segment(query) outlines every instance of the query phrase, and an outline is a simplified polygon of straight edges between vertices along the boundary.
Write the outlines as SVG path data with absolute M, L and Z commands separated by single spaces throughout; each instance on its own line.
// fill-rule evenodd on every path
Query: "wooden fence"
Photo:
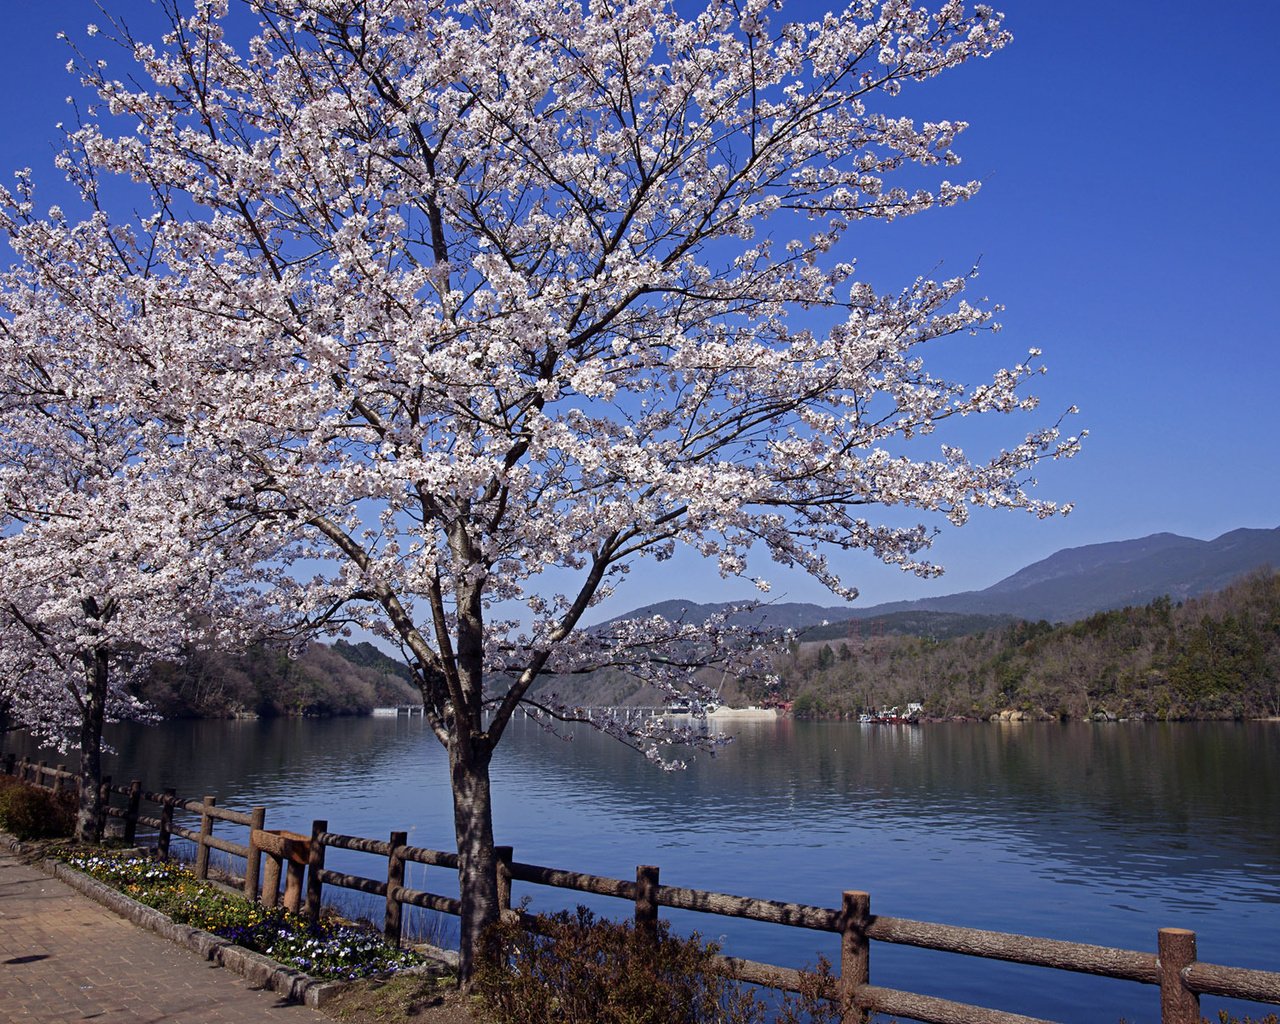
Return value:
M 841 935 L 840 971 L 825 994 L 847 1006 L 846 1021 L 862 1020 L 872 1011 L 932 1024 L 1049 1024 L 1034 1018 L 870 984 L 870 954 L 873 941 L 1130 981 L 1159 987 L 1162 1024 L 1200 1024 L 1200 995 L 1211 995 L 1280 1005 L 1280 973 L 1201 963 L 1197 958 L 1195 932 L 1177 928 L 1159 928 L 1155 952 L 1122 949 L 874 915 L 868 892 L 846 891 L 835 909 L 662 885 L 658 866 L 638 865 L 634 880 L 611 878 L 516 862 L 511 847 L 499 847 L 499 894 L 504 915 L 516 915 L 525 927 L 536 928 L 535 917 L 510 907 L 513 881 L 615 898 L 631 903 L 637 927 L 654 927 L 661 907 L 751 920 Z M 385 902 L 384 934 L 392 942 L 400 942 L 404 905 L 459 915 L 459 899 L 404 886 L 407 863 L 458 870 L 457 854 L 407 845 L 407 832 L 393 831 L 385 841 L 330 832 L 326 820 L 313 821 L 310 835 L 263 830 L 264 808 L 245 813 L 217 807 L 212 795 L 197 801 L 146 792 L 136 780 L 124 788 L 103 780 L 104 807 L 114 794 L 125 799 L 125 807 L 107 807 L 106 816 L 122 818 L 126 840 L 132 842 L 139 823 L 157 830 L 159 851 L 167 853 L 169 835 L 179 835 L 197 844 L 196 873 L 207 876 L 209 848 L 246 858 L 244 892 L 274 906 L 282 872 L 287 871 L 285 903 L 318 916 L 325 885 L 378 896 Z M 798 991 L 803 979 L 802 971 L 726 956 L 730 974 L 743 981 L 786 991 Z M 355 851 L 386 860 L 385 870 L 374 877 L 337 872 L 324 866 L 328 849 Z M 7 756 L 0 765 L 6 772 L 55 789 L 76 777 L 62 766 L 55 769 Z M 249 826 L 249 842 L 240 845 L 213 835 L 215 820 Z M 201 816 L 200 831 L 178 827 L 171 819 L 175 807 Z M 139 808 L 148 801 L 161 807 L 159 816 L 144 815 Z M 264 855 L 269 859 L 260 893 L 258 885 L 259 862 Z
M 200 800 L 182 799 L 170 788 L 158 793 L 145 790 L 138 779 L 125 786 L 114 785 L 110 776 L 104 776 L 100 785 L 100 809 L 94 837 L 101 840 L 106 832 L 108 818 L 123 822 L 121 836 L 127 845 L 136 842 L 138 825 L 154 830 L 156 850 L 160 857 L 168 859 L 172 837 L 176 836 L 196 844 L 196 856 L 193 869 L 199 879 L 208 879 L 211 849 L 243 858 L 246 862 L 243 889 L 248 898 L 276 904 L 282 857 L 275 855 L 275 834 L 264 832 L 265 807 L 254 807 L 247 813 L 217 806 L 216 796 L 206 795 Z M 50 766 L 45 761 L 33 762 L 25 757 L 19 761 L 10 753 L 0 759 L 0 771 L 54 791 L 76 788 L 79 776 L 64 765 Z M 214 834 L 214 824 L 219 821 L 249 827 L 246 843 L 237 843 Z M 200 816 L 198 829 L 187 828 L 174 820 L 175 812 L 185 812 Z M 259 888 L 263 852 L 268 854 L 265 883 Z M 113 805 L 112 797 L 123 797 L 123 806 Z M 157 813 L 147 813 L 145 805 L 153 805 Z

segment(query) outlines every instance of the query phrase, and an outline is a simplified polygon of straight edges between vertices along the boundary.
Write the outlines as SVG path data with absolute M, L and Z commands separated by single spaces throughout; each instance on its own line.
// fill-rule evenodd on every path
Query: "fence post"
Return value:
M 308 856 L 307 879 L 306 916 L 313 922 L 317 921 L 320 913 L 322 893 L 322 883 L 320 874 L 324 867 L 324 846 L 320 839 L 321 835 L 328 830 L 327 820 L 313 820 Z
M 163 790 L 160 818 L 160 826 L 157 841 L 157 852 L 161 860 L 168 860 L 176 792 L 174 788 L 170 787 Z
M 65 775 L 67 772 L 67 765 L 64 763 L 59 763 L 56 769 L 57 773 L 54 780 L 54 793 L 61 793 L 66 787 L 66 782 Z
M 209 852 L 210 848 L 207 844 L 207 840 L 212 834 L 214 820 L 210 813 L 210 809 L 216 805 L 216 795 L 205 795 L 203 799 L 203 806 L 201 816 L 200 834 L 195 867 L 196 877 L 203 880 L 208 879 L 209 859 Z
M 650 865 L 639 865 L 636 870 L 635 925 L 638 932 L 642 930 L 652 936 L 656 935 L 658 916 L 657 892 L 659 885 L 660 870 L 658 866 Z
M 258 901 L 262 852 L 254 840 L 254 832 L 262 830 L 265 824 L 265 807 L 256 806 L 251 809 L 250 831 L 243 889 L 245 898 L 252 902 Z
M 866 930 L 870 922 L 870 894 L 860 891 L 845 891 L 842 896 L 841 928 L 842 932 L 840 976 L 842 1019 L 843 1024 L 863 1024 L 868 1016 L 854 1005 L 855 993 L 859 987 L 869 984 L 869 942 L 866 935 Z
M 112 776 L 103 776 L 99 788 L 99 804 L 95 827 L 95 842 L 101 842 L 106 830 L 107 812 L 112 792 Z
M 140 780 L 134 779 L 130 783 L 123 836 L 125 844 L 132 846 L 135 842 L 138 816 L 141 798 L 142 784 Z
M 41 788 L 45 788 L 45 777 L 47 770 L 47 760 L 40 760 L 37 765 L 35 780 L 37 786 Z
M 268 851 L 264 868 L 261 893 L 261 901 L 265 907 L 274 908 L 279 904 L 281 879 L 284 868 L 283 858 L 276 851 Z
M 18 767 L 18 779 L 24 782 L 28 781 L 30 758 L 25 755 L 21 760 Z
M 512 879 L 511 866 L 514 856 L 513 846 L 495 846 L 495 850 L 499 912 L 500 916 L 511 908 Z
M 1182 971 L 1194 963 L 1197 957 L 1195 932 L 1179 928 L 1163 928 L 1158 930 L 1158 961 L 1161 995 L 1161 1024 L 1199 1024 L 1201 1019 L 1198 994 L 1188 989 L 1183 982 Z
M 384 921 L 384 936 L 388 942 L 398 947 L 402 937 L 402 906 L 399 900 L 399 890 L 403 888 L 405 873 L 405 863 L 404 850 L 407 844 L 407 831 L 391 831 L 389 841 L 387 876 L 386 901 Z

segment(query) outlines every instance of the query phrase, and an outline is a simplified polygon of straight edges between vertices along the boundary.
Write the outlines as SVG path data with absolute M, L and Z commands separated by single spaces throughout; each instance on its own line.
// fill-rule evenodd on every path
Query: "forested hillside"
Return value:
M 795 643 L 779 663 L 783 696 L 794 698 L 797 715 L 843 715 L 863 709 L 921 700 L 931 714 L 988 716 L 1006 710 L 1079 719 L 1103 714 L 1125 717 L 1206 718 L 1280 715 L 1280 575 L 1261 571 L 1218 593 L 1180 603 L 1162 597 L 1148 605 L 1100 613 L 1068 625 L 1022 622 L 976 634 L 942 640 L 895 636 L 851 635 L 845 639 Z
M 295 660 L 285 650 L 258 645 L 241 654 L 192 650 L 183 664 L 162 666 L 137 690 L 162 717 L 222 717 L 245 715 L 309 714 L 314 715 L 364 713 L 377 706 L 416 702 L 421 699 L 406 679 L 409 670 L 368 643 L 350 644 L 339 640 L 334 646 L 311 642 Z

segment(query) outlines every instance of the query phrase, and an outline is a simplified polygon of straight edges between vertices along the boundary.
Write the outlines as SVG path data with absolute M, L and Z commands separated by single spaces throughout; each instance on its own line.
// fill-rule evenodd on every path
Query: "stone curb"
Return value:
M 35 859 L 35 851 L 5 833 L 0 833 L 0 842 L 29 863 L 129 921 L 195 953 L 203 959 L 228 969 L 243 977 L 252 985 L 274 991 L 289 999 L 312 1008 L 320 1007 L 349 984 L 341 981 L 321 981 L 206 931 L 173 922 L 160 911 L 142 904 L 62 862 L 50 859 Z

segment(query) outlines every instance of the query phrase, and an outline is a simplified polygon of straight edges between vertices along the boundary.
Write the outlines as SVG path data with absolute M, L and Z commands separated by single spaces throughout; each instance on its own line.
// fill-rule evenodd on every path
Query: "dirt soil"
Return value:
M 319 1009 L 321 1013 L 343 1024 L 483 1024 L 483 1017 L 473 1013 L 473 999 L 458 992 L 451 979 L 439 979 L 427 976 L 400 975 L 393 978 L 358 982 L 343 990 Z

